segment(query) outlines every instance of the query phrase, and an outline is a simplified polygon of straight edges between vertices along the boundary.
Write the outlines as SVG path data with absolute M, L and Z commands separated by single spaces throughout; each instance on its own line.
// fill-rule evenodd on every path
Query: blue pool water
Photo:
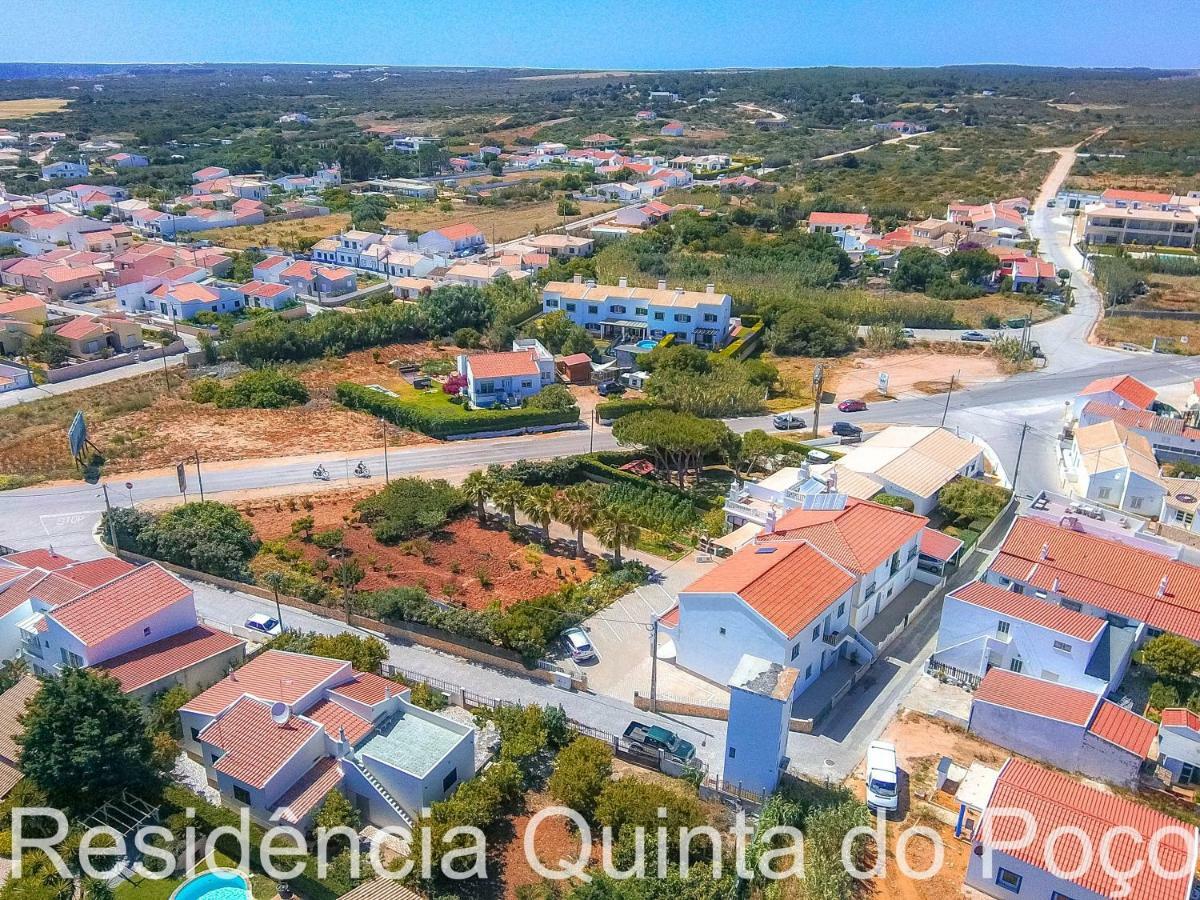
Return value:
M 171 900 L 248 900 L 250 894 L 247 879 L 240 873 L 226 868 L 216 871 L 209 871 L 196 876 L 183 884 L 172 895 Z
M 651 350 L 657 345 L 658 341 L 646 339 L 638 342 L 636 346 L 642 350 Z

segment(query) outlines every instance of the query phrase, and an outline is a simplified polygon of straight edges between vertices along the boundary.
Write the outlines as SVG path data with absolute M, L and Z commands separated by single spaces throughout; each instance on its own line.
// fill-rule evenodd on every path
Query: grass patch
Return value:
M 141 878 L 133 881 L 124 881 L 117 886 L 113 892 L 114 900 L 167 900 L 174 891 L 186 880 L 188 876 L 177 876 L 163 879 Z M 250 877 L 251 892 L 255 900 L 269 900 L 276 895 L 275 884 L 267 877 L 253 873 Z M 236 861 L 217 850 L 214 855 L 218 868 L 236 868 Z M 210 870 L 207 861 L 201 861 L 197 867 L 197 873 Z
M 1176 320 L 1134 316 L 1104 317 L 1097 326 L 1097 335 L 1104 341 L 1115 344 L 1128 343 L 1147 348 L 1154 346 L 1157 337 L 1159 351 L 1191 356 L 1200 353 L 1200 320 Z
M 0 100 L 0 120 L 9 120 L 30 118 L 35 116 L 57 112 L 67 107 L 71 101 L 61 98 L 30 98 L 26 99 Z

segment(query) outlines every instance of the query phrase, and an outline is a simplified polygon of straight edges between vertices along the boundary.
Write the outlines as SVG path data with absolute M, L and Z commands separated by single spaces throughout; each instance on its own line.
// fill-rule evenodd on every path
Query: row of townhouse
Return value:
M 1193 191 L 1186 195 L 1109 188 L 1101 194 L 1098 201 L 1084 204 L 1083 240 L 1087 244 L 1116 245 L 1146 245 L 1179 248 L 1195 248 L 1200 230 L 1200 191 Z
M 658 340 L 673 334 L 675 339 L 713 350 L 723 347 L 729 332 L 732 307 L 731 295 L 717 293 L 714 285 L 708 285 L 705 291 L 668 289 L 665 281 L 660 281 L 656 289 L 630 287 L 624 277 L 615 285 L 606 285 L 584 280 L 578 275 L 570 282 L 549 282 L 543 287 L 542 304 L 544 313 L 563 311 L 574 322 L 600 337 L 618 342 Z
M 481 253 L 486 247 L 486 240 L 481 230 L 469 222 L 423 232 L 414 242 L 407 233 L 385 234 L 351 229 L 333 238 L 324 239 L 313 246 L 311 253 L 313 261 L 382 273 L 394 277 L 422 277 L 434 269 L 446 266 L 451 257 Z

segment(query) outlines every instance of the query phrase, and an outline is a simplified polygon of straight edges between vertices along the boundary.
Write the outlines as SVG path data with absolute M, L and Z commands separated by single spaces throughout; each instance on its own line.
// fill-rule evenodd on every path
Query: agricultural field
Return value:
M 68 107 L 70 100 L 61 98 L 30 98 L 27 99 L 0 100 L 0 121 L 29 119 L 35 116 L 58 112 Z
M 220 229 L 195 233 L 194 239 L 211 241 L 216 246 L 239 250 L 251 247 L 280 247 L 286 250 L 302 252 L 319 240 L 339 233 L 349 227 L 351 218 L 348 213 L 335 213 L 325 216 L 266 223 L 258 225 Z
M 548 200 L 532 203 L 511 202 L 501 206 L 471 205 L 456 205 L 451 211 L 445 212 L 432 205 L 422 205 L 418 208 L 398 210 L 388 214 L 386 225 L 418 233 L 462 222 L 474 223 L 484 234 L 489 242 L 513 240 L 534 232 L 551 230 L 562 225 L 564 219 L 556 214 L 557 201 Z M 585 201 L 580 203 L 580 215 L 567 218 L 571 221 L 617 208 L 615 204 Z

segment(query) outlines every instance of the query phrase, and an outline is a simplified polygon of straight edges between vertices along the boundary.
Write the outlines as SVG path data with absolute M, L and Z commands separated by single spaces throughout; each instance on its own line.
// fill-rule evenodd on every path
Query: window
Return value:
M 610 309 L 613 314 L 622 314 L 626 313 L 626 306 L 613 304 Z
M 556 299 L 547 299 L 545 305 L 549 308 L 558 308 L 560 302 Z
M 1010 623 L 1004 620 L 999 620 L 997 623 L 997 633 L 1003 635 L 1009 634 L 1010 630 Z
M 193 726 L 190 730 L 191 736 L 193 740 L 198 740 L 199 734 L 199 729 Z
M 798 644 L 792 647 L 790 658 L 794 660 L 798 657 L 800 649 L 800 645 Z
M 1131 509 L 1136 510 L 1141 509 L 1143 504 L 1143 498 L 1139 497 L 1129 497 L 1129 504 Z
M 1014 893 L 1019 893 L 1022 881 L 1022 876 L 1003 868 L 999 868 L 997 876 L 997 884 Z
M 1194 518 L 1194 514 L 1191 512 L 1186 512 L 1182 510 L 1175 510 L 1175 521 L 1189 527 L 1192 525 Z
M 600 308 L 596 305 L 588 305 L 588 314 L 598 314 Z
M 532 380 L 522 380 L 521 384 L 523 388 L 532 388 Z
M 1010 670 L 1015 673 L 1020 674 L 1023 669 L 1023 661 L 1018 657 L 1014 657 L 1010 662 Z
M 151 628 L 149 627 L 144 627 L 143 632 L 143 636 L 145 637 L 150 635 L 151 633 Z
M 736 748 L 732 747 L 729 747 L 728 757 L 731 759 L 735 758 L 736 754 Z
M 812 669 L 812 664 L 810 664 L 806 667 L 805 674 L 805 678 L 806 680 L 811 677 Z
M 666 315 L 662 312 L 656 312 L 652 315 L 655 321 L 663 321 Z
M 565 310 L 568 312 L 576 312 L 576 303 L 565 303 Z
M 457 773 L 457 768 L 453 769 L 443 778 L 442 787 L 443 792 L 449 791 L 457 782 L 458 778 Z
M 234 786 L 233 791 L 234 799 L 241 803 L 248 804 L 250 803 L 250 796 L 249 791 L 242 787 L 238 786 Z
M 722 637 L 726 635 L 726 631 L 725 627 L 720 627 L 719 629 L 719 633 Z
M 812 635 L 812 640 L 815 641 L 819 639 L 820 635 L 820 627 L 819 625 L 813 628 Z
M 705 313 L 703 319 L 704 322 L 718 322 L 718 316 L 714 314 L 709 313 Z
M 691 316 L 688 314 L 674 314 L 674 321 L 684 323 L 691 322 Z
M 1070 644 L 1060 641 L 1054 641 L 1053 646 L 1056 651 L 1063 652 L 1068 654 L 1072 652 L 1072 647 Z
M 839 604 L 836 616 L 839 618 L 844 615 L 845 609 L 845 601 Z
M 1073 898 L 1056 891 L 1051 894 L 1051 900 L 1073 900 Z
M 1111 487 L 1103 486 L 1098 489 L 1098 500 L 1108 500 L 1111 496 Z
M 647 314 L 647 308 L 643 307 L 635 307 L 635 314 L 639 316 L 645 317 Z

